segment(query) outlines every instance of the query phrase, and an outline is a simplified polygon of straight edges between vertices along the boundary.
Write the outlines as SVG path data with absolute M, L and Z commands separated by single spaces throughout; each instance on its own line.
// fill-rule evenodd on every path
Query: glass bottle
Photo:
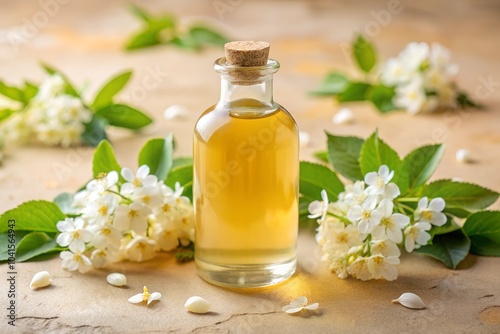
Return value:
M 273 285 L 291 276 L 296 268 L 296 245 L 298 229 L 298 197 L 299 153 L 297 125 L 290 114 L 273 100 L 272 85 L 273 74 L 279 70 L 279 62 L 267 58 L 269 44 L 265 42 L 233 42 L 226 44 L 226 56 L 215 61 L 214 68 L 221 76 L 221 94 L 219 102 L 205 111 L 197 121 L 194 133 L 194 165 L 193 198 L 195 209 L 196 232 L 195 243 L 195 260 L 199 275 L 208 282 L 221 286 L 236 287 L 255 287 Z M 267 51 L 263 60 L 262 50 L 267 44 Z M 247 43 L 240 53 L 239 43 Z M 236 56 L 232 53 L 236 49 Z

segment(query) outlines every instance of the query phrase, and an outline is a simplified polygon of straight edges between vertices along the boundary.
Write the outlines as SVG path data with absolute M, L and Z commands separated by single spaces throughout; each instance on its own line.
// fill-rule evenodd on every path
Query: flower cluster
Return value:
M 57 223 L 57 227 L 60 232 L 56 240 L 59 245 L 69 249 L 60 253 L 63 268 L 85 272 L 92 268 L 101 268 L 116 261 L 125 260 L 140 262 L 152 259 L 158 250 L 171 251 L 180 245 L 187 246 L 194 240 L 194 221 L 193 208 L 188 198 L 181 195 L 184 189 L 177 184 L 175 189 L 171 189 L 155 176 L 150 174 L 149 166 L 142 165 L 135 174 L 129 169 L 124 167 L 121 171 L 122 181 L 116 171 L 101 175 L 88 183 L 85 189 L 75 194 L 72 206 L 76 213 L 75 218 L 68 218 Z
M 85 128 L 84 124 L 90 122 L 93 113 L 87 108 L 86 108 L 80 98 L 69 95 L 65 93 L 65 88 L 66 84 L 64 80 L 60 75 L 56 73 L 46 79 L 39 87 L 37 93 L 23 112 L 16 113 L 7 119 L 2 125 L 2 129 L 5 134 L 7 142 L 24 142 L 34 138 L 39 142 L 48 145 L 58 145 L 65 147 L 79 143 L 84 132 Z
M 391 87 L 395 87 L 396 95 L 393 101 L 396 107 L 404 109 L 413 114 L 421 112 L 430 112 L 442 107 L 456 107 L 456 102 L 458 93 L 454 81 L 458 71 L 458 65 L 450 63 L 450 54 L 447 49 L 439 44 L 429 44 L 422 42 L 411 42 L 399 54 L 397 57 L 388 59 L 382 67 L 380 78 L 383 84 Z
M 324 254 L 323 260 L 328 262 L 331 270 L 335 272 L 340 278 L 345 278 L 351 275 L 362 280 L 378 279 L 382 278 L 391 281 L 397 278 L 397 272 L 396 265 L 400 262 L 399 257 L 401 253 L 398 244 L 404 243 L 406 250 L 410 252 L 428 243 L 431 237 L 428 232 L 432 226 L 443 226 L 447 221 L 447 217 L 442 212 L 445 206 L 443 198 L 434 198 L 429 202 L 427 197 L 421 198 L 411 216 L 406 213 L 411 207 L 397 201 L 400 191 L 397 185 L 391 181 L 394 175 L 394 171 L 390 171 L 386 165 L 382 165 L 377 172 L 370 172 L 365 175 L 364 181 L 358 181 L 346 188 L 345 192 L 339 194 L 338 201 L 329 203 L 326 191 L 322 190 L 322 201 L 314 201 L 309 205 L 310 218 L 317 218 L 319 225 L 317 232 L 316 239 Z

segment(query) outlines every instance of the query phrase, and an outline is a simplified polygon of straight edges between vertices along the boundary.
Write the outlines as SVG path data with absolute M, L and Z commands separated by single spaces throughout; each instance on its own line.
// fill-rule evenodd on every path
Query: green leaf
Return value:
M 200 48 L 201 44 L 199 43 L 193 38 L 189 35 L 184 35 L 186 36 L 176 36 L 169 40 L 168 43 L 180 48 L 190 50 L 196 50 Z
M 179 157 L 174 159 L 173 158 L 172 168 L 182 167 L 186 166 L 194 164 L 193 163 L 193 158 L 191 157 Z
M 471 99 L 466 92 L 460 91 L 458 91 L 455 99 L 458 106 L 463 109 L 470 108 L 478 109 L 482 109 L 484 106 L 480 103 Z
M 26 202 L 13 209 L 7 211 L 0 216 L 0 233 L 8 232 L 9 226 L 9 222 L 15 221 L 15 231 L 33 231 L 53 233 L 58 232 L 56 225 L 58 221 L 65 219 L 65 216 L 56 204 L 48 201 L 39 200 Z
M 11 234 L 5 233 L 0 233 L 0 245 L 3 245 L 0 248 L 0 262 L 8 261 L 10 257 L 10 262 L 13 262 L 15 259 L 15 253 L 14 249 L 17 249 L 17 246 L 24 236 L 30 233 L 30 231 L 14 231 L 16 232 Z
M 461 230 L 457 230 L 450 233 L 437 235 L 432 239 L 432 245 L 423 246 L 415 251 L 418 253 L 430 256 L 446 264 L 450 268 L 455 269 L 460 262 L 466 257 L 469 251 L 471 244 L 470 240 L 467 237 Z
M 111 144 L 107 141 L 103 139 L 97 147 L 94 153 L 93 160 L 93 173 L 94 179 L 102 173 L 108 173 L 112 171 L 116 171 L 120 176 L 121 167 L 117 161 Z
M 377 109 L 383 113 L 384 113 L 399 109 L 392 102 L 395 95 L 395 89 L 392 87 L 388 87 L 381 84 L 374 86 L 368 91 L 367 95 L 367 99 L 371 101 L 377 108 Z
M 30 82 L 26 81 L 25 82 L 25 86 L 23 90 L 25 101 L 27 102 L 33 98 L 38 92 L 38 86 Z
M 463 208 L 459 207 L 455 207 L 447 205 L 443 211 L 445 213 L 447 213 L 459 218 L 466 218 L 472 214 L 471 212 Z
M 377 59 L 375 50 L 372 44 L 361 35 L 358 35 L 355 40 L 353 44 L 353 55 L 360 69 L 367 73 L 371 71 L 374 67 Z
M 152 46 L 157 45 L 162 43 L 158 37 L 158 33 L 155 31 L 145 30 L 135 35 L 129 40 L 125 46 L 126 50 L 133 50 Z
M 19 243 L 17 247 L 16 254 L 16 262 L 22 262 L 28 260 L 32 258 L 40 255 L 59 251 L 63 249 L 57 245 L 56 241 L 44 232 L 33 232 L 26 235 Z
M 24 92 L 18 88 L 13 86 L 10 86 L 0 81 L 0 94 L 1 94 L 13 100 L 18 101 L 24 103 L 26 102 L 24 95 Z
M 362 82 L 350 82 L 343 91 L 338 93 L 336 97 L 338 102 L 363 101 L 367 100 L 368 93 L 369 93 L 372 87 L 370 84 Z
M 136 5 L 132 3 L 130 3 L 129 6 L 130 9 L 133 14 L 137 17 L 141 19 L 146 22 L 152 21 L 151 20 L 151 15 L 148 13 L 143 9 Z
M 432 226 L 431 230 L 429 232 L 431 236 L 442 234 L 446 234 L 460 229 L 460 225 L 459 227 L 452 218 L 448 216 L 447 221 L 444 225 L 440 226 Z
M 0 122 L 1 122 L 7 119 L 13 114 L 17 111 L 15 111 L 10 109 L 2 109 L 4 110 L 0 110 Z
M 82 134 L 81 138 L 84 143 L 92 146 L 96 146 L 103 140 L 108 140 L 107 135 L 105 129 L 108 124 L 107 120 L 94 114 L 90 122 L 84 124 L 85 128 Z
M 81 96 L 79 94 L 67 77 L 60 71 L 54 68 L 49 65 L 43 63 L 41 64 L 44 69 L 49 75 L 53 75 L 56 73 L 60 75 L 64 81 L 65 83 L 65 93 L 72 96 L 79 97 Z
M 323 81 L 317 89 L 311 92 L 312 94 L 317 95 L 321 95 L 325 96 L 334 95 L 338 94 L 344 91 L 349 83 L 349 79 L 343 74 L 338 72 L 332 72 L 327 75 Z
M 406 170 L 402 164 L 398 154 L 390 147 L 378 137 L 378 131 L 375 131 L 365 142 L 361 150 L 360 159 L 361 172 L 364 176 L 369 172 L 377 171 L 381 165 L 387 165 L 390 170 L 394 170 L 395 173 L 392 182 L 396 183 L 403 194 L 408 187 L 408 175 Z
M 176 22 L 174 17 L 170 15 L 166 15 L 163 17 L 150 19 L 147 27 L 136 34 L 127 42 L 126 47 L 127 50 L 132 50 L 151 46 L 165 43 L 171 41 L 175 36 L 176 38 L 175 31 Z
M 447 206 L 458 207 L 472 211 L 484 209 L 491 205 L 498 199 L 499 195 L 497 192 L 488 189 L 474 184 L 462 182 L 455 182 L 451 180 L 438 180 L 427 185 L 421 190 L 420 195 L 432 198 L 441 197 L 445 200 Z
M 359 157 L 364 141 L 363 139 L 356 137 L 350 137 L 336 136 L 326 133 L 328 140 L 328 154 L 329 160 L 335 170 L 336 171 L 348 179 L 354 181 L 363 179 L 359 163 Z
M 165 179 L 165 184 L 173 189 L 175 188 L 175 182 L 180 182 L 178 183 L 185 188 L 183 194 L 192 200 L 192 194 L 193 172 L 193 166 L 191 165 L 179 166 L 181 167 L 172 168 L 166 180 Z
M 113 78 L 102 87 L 99 92 L 96 96 L 92 105 L 94 110 L 98 110 L 112 103 L 113 101 L 113 97 L 122 90 L 125 85 L 127 84 L 131 77 L 132 73 L 130 70 L 125 72 L 118 75 Z
M 472 214 L 466 221 L 463 227 L 463 231 L 470 239 L 472 244 L 471 248 L 471 252 L 478 255 L 491 256 L 500 256 L 500 211 L 483 211 Z
M 71 193 L 62 193 L 60 194 L 54 198 L 54 203 L 58 205 L 58 206 L 65 215 L 71 216 L 75 216 L 80 214 L 79 210 L 75 208 L 72 206 L 74 198 L 74 195 Z
M 408 171 L 409 181 L 409 189 L 415 189 L 425 184 L 426 181 L 432 176 L 443 156 L 444 152 L 444 145 L 440 144 L 435 144 L 437 145 L 422 146 L 409 153 L 403 160 L 404 167 Z
M 139 155 L 139 166 L 146 165 L 150 167 L 150 173 L 156 175 L 161 180 L 165 180 L 169 173 L 173 163 L 173 137 L 170 133 L 166 138 L 162 139 L 158 138 L 149 140 L 142 148 Z
M 95 115 L 106 119 L 109 123 L 111 125 L 124 128 L 136 130 L 148 125 L 152 123 L 152 119 L 148 116 L 142 112 L 138 110 L 127 105 L 121 104 L 111 104 L 97 111 L 96 111 Z
M 188 35 L 193 39 L 200 45 L 207 44 L 211 44 L 215 45 L 222 46 L 229 41 L 228 39 L 218 32 L 208 27 L 200 25 L 190 26 L 189 30 Z
M 338 197 L 338 194 L 345 190 L 342 183 L 334 172 L 326 166 L 309 162 L 301 161 L 300 164 L 300 175 L 299 180 L 300 188 L 300 192 L 305 199 L 314 200 L 321 199 L 321 192 L 324 188 L 328 195 L 329 201 L 336 201 Z
M 313 153 L 314 157 L 323 162 L 328 163 L 329 163 L 328 152 L 329 151 L 318 151 Z

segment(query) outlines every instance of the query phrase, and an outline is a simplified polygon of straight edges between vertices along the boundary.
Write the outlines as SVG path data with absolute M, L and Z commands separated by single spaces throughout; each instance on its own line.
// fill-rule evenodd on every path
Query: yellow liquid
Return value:
M 287 263 L 283 279 L 291 275 L 295 269 L 296 246 L 298 226 L 298 183 L 299 167 L 297 126 L 287 111 L 281 108 L 264 112 L 255 112 L 256 108 L 244 108 L 259 105 L 255 100 L 238 100 L 228 109 L 211 107 L 201 116 L 196 125 L 194 139 L 194 195 L 196 222 L 196 262 L 201 276 L 214 284 L 234 286 L 260 286 L 272 284 L 281 280 L 279 270 L 272 273 L 266 279 L 267 269 L 277 265 Z M 261 277 L 255 279 L 240 272 L 246 271 Z M 216 276 L 209 273 L 216 272 Z

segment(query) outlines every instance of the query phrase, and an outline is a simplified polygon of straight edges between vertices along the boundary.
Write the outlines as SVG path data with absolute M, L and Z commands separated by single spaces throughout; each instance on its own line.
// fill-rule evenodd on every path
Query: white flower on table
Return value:
M 329 204 L 328 196 L 326 190 L 323 189 L 321 192 L 322 201 L 317 201 L 317 200 L 310 203 L 308 209 L 310 213 L 308 217 L 312 219 L 317 218 L 321 221 L 325 219 L 328 209 L 328 202 Z
M 121 204 L 117 207 L 115 211 L 115 215 L 113 221 L 113 225 L 120 231 L 126 231 L 131 230 L 139 234 L 145 232 L 148 226 L 148 215 L 152 212 L 149 208 L 140 203 L 134 202 L 129 205 L 125 204 Z
M 371 274 L 373 279 L 378 279 L 383 278 L 388 281 L 392 281 L 396 279 L 398 275 L 396 266 L 401 262 L 397 256 L 388 256 L 386 257 L 380 254 L 370 256 L 367 260 L 367 267 Z
M 427 222 L 431 224 L 439 227 L 444 225 L 447 221 L 446 215 L 441 212 L 445 209 L 446 204 L 443 198 L 438 197 L 433 199 L 429 202 L 427 197 L 424 197 L 419 200 L 417 209 L 415 211 L 415 220 L 422 222 Z
M 383 197 L 392 199 L 398 196 L 400 193 L 398 186 L 394 183 L 390 182 L 394 175 L 394 171 L 390 171 L 389 167 L 386 165 L 380 165 L 378 172 L 370 172 L 366 174 L 364 180 L 367 185 L 366 191 L 368 194 L 379 195 Z
M 92 251 L 90 259 L 92 264 L 94 268 L 104 268 L 107 264 L 116 262 L 118 260 L 118 256 L 117 251 L 113 251 L 113 250 L 108 248 L 104 249 L 97 248 Z
M 419 248 L 423 245 L 427 244 L 431 238 L 430 234 L 428 232 L 431 228 L 431 224 L 424 222 L 417 222 L 417 223 L 406 228 L 404 232 L 405 236 L 405 248 L 407 252 L 411 252 L 415 249 Z
M 157 247 L 157 243 L 153 240 L 149 238 L 140 235 L 136 235 L 125 247 L 125 255 L 128 260 L 137 262 L 141 262 L 149 260 L 154 258 L 156 251 Z
M 86 189 L 90 192 L 94 192 L 99 195 L 108 190 L 113 188 L 119 180 L 118 173 L 115 171 L 111 171 L 107 173 L 102 173 L 92 180 L 87 184 Z M 91 196 L 94 194 L 88 194 L 91 198 L 96 196 Z
M 82 209 L 83 216 L 87 219 L 90 224 L 102 225 L 109 222 L 111 217 L 115 210 L 117 200 L 113 194 L 106 194 L 90 202 L 87 206 Z
M 147 302 L 147 306 L 148 305 L 153 301 L 158 300 L 162 297 L 161 293 L 157 292 L 149 293 L 147 288 L 145 285 L 143 288 L 143 292 L 135 295 L 129 298 L 128 301 L 131 303 L 137 304 L 138 303 Z
M 171 222 L 165 224 L 157 223 L 153 224 L 150 231 L 152 239 L 156 241 L 158 246 L 162 250 L 167 251 L 171 251 L 179 246 L 179 235 L 175 225 Z
M 306 310 L 315 310 L 319 307 L 319 303 L 314 303 L 310 305 L 308 305 L 308 301 L 306 297 L 305 296 L 301 296 L 290 302 L 290 304 L 283 307 L 282 311 L 287 313 L 290 314 L 297 313 Z
M 350 208 L 347 214 L 347 218 L 352 222 L 357 225 L 358 229 L 360 233 L 365 234 L 371 233 L 374 227 L 380 223 L 382 215 L 379 211 L 375 209 L 377 203 L 376 198 L 372 196 L 370 200 L 366 200 L 362 205 L 355 205 Z
M 59 245 L 64 247 L 68 247 L 70 251 L 74 253 L 79 252 L 83 252 L 85 249 L 85 243 L 92 241 L 92 233 L 84 228 L 85 223 L 83 219 L 76 217 L 78 218 L 67 218 L 63 221 L 59 221 L 56 225 L 57 229 L 62 233 L 57 236 L 56 241 Z
M 109 247 L 113 247 L 117 248 L 120 246 L 120 242 L 122 235 L 118 229 L 108 223 L 101 225 L 93 225 L 88 227 L 87 230 L 91 232 L 93 236 L 92 238 L 92 242 L 94 246 L 100 248 Z
M 374 240 L 370 242 L 372 255 L 382 255 L 386 257 L 394 256 L 398 258 L 401 254 L 400 250 L 397 244 L 389 240 Z
M 74 271 L 78 270 L 80 273 L 84 273 L 88 271 L 92 268 L 92 263 L 88 257 L 81 252 L 62 251 L 60 254 L 60 258 L 62 259 L 62 267 L 67 270 Z
M 394 204 L 391 200 L 387 199 L 383 199 L 378 206 L 377 211 L 381 213 L 381 219 L 380 224 L 374 228 L 373 234 L 377 237 L 381 237 L 386 235 L 388 239 L 396 243 L 400 243 L 403 239 L 402 229 L 410 223 L 410 220 L 408 216 L 398 213 L 393 213 Z
M 367 258 L 361 256 L 352 261 L 347 268 L 347 272 L 358 279 L 365 281 L 373 278 L 372 274 L 368 268 L 367 262 Z
M 121 175 L 127 182 L 122 185 L 121 190 L 121 194 L 132 194 L 137 188 L 144 187 L 155 187 L 158 183 L 158 178 L 154 175 L 150 175 L 150 169 L 147 165 L 141 165 L 138 169 L 134 177 L 133 172 L 128 168 L 122 168 Z

